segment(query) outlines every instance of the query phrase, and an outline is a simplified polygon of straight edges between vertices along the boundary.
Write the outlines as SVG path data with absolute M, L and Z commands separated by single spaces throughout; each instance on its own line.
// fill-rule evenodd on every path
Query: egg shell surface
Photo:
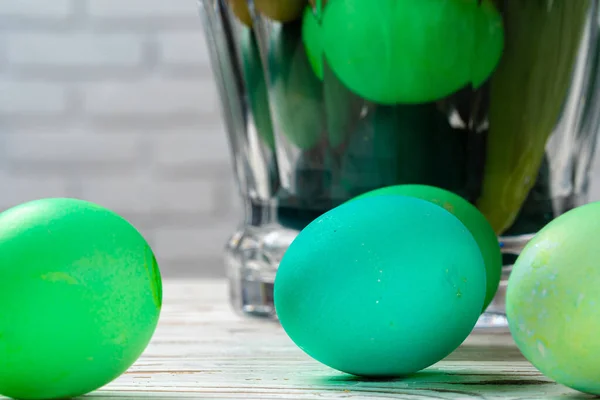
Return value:
M 42 199 L 20 205 L 0 214 L 0 302 L 3 308 L 0 314 L 0 394 L 18 399 L 51 399 L 76 397 L 96 389 L 115 379 L 136 361 L 150 341 L 158 321 L 162 300 L 161 278 L 154 255 L 142 235 L 128 222 L 113 212 L 95 204 L 75 199 Z
M 507 288 L 506 309 L 511 333 L 517 345 L 525 357 L 546 376 L 564 385 L 586 393 L 600 394 L 600 280 L 600 201 L 571 210 L 546 225 L 526 246 L 514 266 L 509 279 Z
M 322 39 L 325 58 L 340 80 L 358 94 L 366 99 L 380 104 L 425 103 L 438 100 L 470 85 L 477 87 L 487 80 L 498 64 L 502 54 L 504 42 L 504 34 L 501 16 L 491 0 L 378 0 L 374 1 L 356 0 L 329 0 L 324 8 L 322 19 Z
M 282 326 L 293 341 L 310 356 L 334 369 L 355 375 L 371 377 L 387 377 L 408 375 L 427 367 L 442 359 L 460 345 L 472 330 L 480 314 L 485 295 L 485 270 L 482 257 L 474 238 L 458 219 L 442 208 L 424 200 L 402 196 L 379 196 L 349 202 L 331 210 L 315 220 L 300 233 L 284 255 L 275 279 L 274 294 L 276 310 Z
M 397 185 L 371 191 L 360 196 L 356 199 L 372 196 L 389 195 L 402 195 L 415 197 L 429 201 L 442 207 L 458 218 L 469 230 L 479 245 L 485 263 L 487 280 L 486 287 L 486 296 L 482 311 L 486 309 L 493 299 L 498 289 L 502 270 L 502 255 L 498 239 L 492 227 L 485 217 L 477 208 L 462 197 L 454 193 L 437 187 L 425 185 Z

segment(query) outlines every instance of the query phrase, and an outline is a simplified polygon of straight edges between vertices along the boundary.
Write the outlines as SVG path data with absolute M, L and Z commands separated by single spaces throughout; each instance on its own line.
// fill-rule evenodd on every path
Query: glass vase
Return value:
M 497 295 L 479 321 L 478 327 L 505 327 L 504 298 L 510 267 L 528 240 L 549 221 L 586 201 L 600 114 L 598 90 L 598 0 L 322 0 L 200 0 L 200 8 L 220 97 L 238 189 L 245 205 L 245 218 L 226 245 L 225 257 L 232 304 L 242 314 L 276 319 L 273 303 L 273 284 L 278 264 L 299 231 L 319 215 L 364 192 L 391 185 L 420 184 L 435 186 L 457 193 L 480 209 L 497 234 L 504 258 L 503 276 Z

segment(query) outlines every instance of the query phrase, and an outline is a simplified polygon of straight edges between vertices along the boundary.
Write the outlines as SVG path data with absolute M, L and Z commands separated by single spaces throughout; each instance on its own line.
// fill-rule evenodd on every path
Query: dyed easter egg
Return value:
M 158 321 L 162 299 L 160 272 L 151 249 L 140 233 L 124 219 L 112 212 L 95 204 L 73 199 L 45 199 L 22 204 L 0 214 L 0 301 L 3 307 L 0 316 L 0 394 L 18 399 L 52 399 L 76 397 L 101 387 L 116 378 L 135 362 L 150 341 Z
M 321 29 L 325 58 L 340 80 L 358 94 L 368 100 L 383 104 L 420 103 L 438 100 L 470 85 L 477 88 L 488 78 L 500 60 L 504 43 L 503 25 L 501 15 L 490 0 L 455 0 L 431 0 L 425 1 L 403 0 L 329 0 L 323 12 Z
M 346 203 L 325 213 L 302 230 L 286 252 L 277 271 L 274 288 L 275 307 L 281 324 L 291 339 L 310 356 L 334 369 L 359 376 L 382 377 L 403 376 L 423 369 L 442 359 L 460 345 L 472 330 L 480 314 L 485 295 L 485 269 L 480 251 L 473 237 L 459 220 L 441 207 L 420 199 L 401 196 L 377 196 Z
M 440 188 L 423 185 L 398 185 L 371 191 L 355 199 L 374 196 L 389 195 L 401 195 L 415 197 L 429 201 L 442 207 L 454 215 L 465 225 L 476 241 L 481 251 L 485 263 L 487 283 L 485 300 L 482 311 L 488 306 L 496 294 L 500 281 L 502 265 L 502 255 L 497 237 L 491 225 L 476 207 L 460 196 Z
M 514 266 L 507 285 L 506 310 L 511 333 L 517 345 L 525 357 L 546 376 L 574 389 L 591 394 L 600 394 L 600 335 L 600 248 L 597 241 L 600 236 L 600 203 L 593 203 L 572 210 L 552 221 L 537 234 L 524 249 Z

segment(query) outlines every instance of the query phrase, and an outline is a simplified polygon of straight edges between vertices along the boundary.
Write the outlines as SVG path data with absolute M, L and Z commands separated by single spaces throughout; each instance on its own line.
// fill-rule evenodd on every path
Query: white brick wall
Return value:
M 141 117 L 146 115 L 152 117 L 161 116 L 196 115 L 213 119 L 219 112 L 219 104 L 216 99 L 216 87 L 211 78 L 191 79 L 179 79 L 152 77 L 153 78 L 124 82 L 100 82 L 87 85 L 82 90 L 84 110 L 90 115 L 106 117 L 121 116 L 132 116 Z
M 223 141 L 207 141 L 207 136 L 217 127 L 213 126 L 208 129 L 200 130 L 178 130 L 173 132 L 169 135 L 157 135 L 152 141 L 154 148 L 154 152 L 157 162 L 161 168 L 170 169 L 184 169 L 191 166 L 197 168 L 201 168 L 207 164 L 214 164 L 218 165 L 222 159 L 222 155 L 229 152 L 227 142 Z
M 141 154 L 142 137 L 138 135 L 129 133 L 118 135 L 102 135 L 90 133 L 84 131 L 64 132 L 55 132 L 54 130 L 37 128 L 36 131 L 24 130 L 14 133 L 5 134 L 5 157 L 8 162 L 21 163 L 64 163 L 73 164 L 74 167 L 83 163 L 104 163 L 108 164 L 135 160 Z
M 184 19 L 195 18 L 197 13 L 196 4 L 196 0 L 171 0 L 167 1 L 161 0 L 129 0 L 125 1 L 119 0 L 88 0 L 89 15 L 93 18 L 122 18 L 139 19 L 154 18 L 158 19 L 173 18 L 180 18 Z
M 143 61 L 143 50 L 144 38 L 134 34 L 114 33 L 95 34 L 85 33 L 45 33 L 39 32 L 37 33 L 21 33 L 9 34 L 5 36 L 5 46 L 8 60 L 13 68 L 48 66 L 65 68 L 70 67 L 139 67 Z
M 66 111 L 68 100 L 66 87 L 50 82 L 31 82 L 15 80 L 11 80 L 10 76 L 0 76 L 0 117 L 7 118 L 24 115 L 25 116 L 38 117 L 41 115 L 55 115 L 64 113 Z
M 0 4 L 0 185 L 0 210 L 36 198 L 60 196 L 74 196 L 97 202 L 115 210 L 133 222 L 154 246 L 164 274 L 223 274 L 221 248 L 240 220 L 241 212 L 233 186 L 229 155 L 196 0 L 3 0 Z
M 38 198 L 51 197 L 62 197 L 70 195 L 69 178 L 36 176 L 35 174 L 24 174 L 3 170 L 0 173 L 0 184 L 4 189 L 0 198 L 0 209 L 5 209 L 23 202 Z
M 71 0 L 54 0 L 50 1 L 44 0 L 3 0 L 0 9 L 0 17 L 8 17 L 10 18 L 19 17 L 31 19 L 38 18 L 56 18 L 63 19 L 69 16 L 71 12 Z
M 73 196 L 92 200 L 113 209 L 132 221 L 153 244 L 165 275 L 191 273 L 211 275 L 222 274 L 221 247 L 240 219 L 240 204 L 234 188 L 225 133 L 218 109 L 219 104 L 197 10 L 197 0 L 1 0 L 0 5 L 0 197 L 0 209 L 40 197 Z M 600 186 L 598 181 L 593 190 L 595 198 L 600 198 Z
M 186 65 L 203 66 L 209 69 L 210 65 L 209 56 L 205 41 L 195 32 L 178 32 L 174 33 L 166 33 L 158 37 L 159 55 L 160 59 L 164 64 L 177 66 Z

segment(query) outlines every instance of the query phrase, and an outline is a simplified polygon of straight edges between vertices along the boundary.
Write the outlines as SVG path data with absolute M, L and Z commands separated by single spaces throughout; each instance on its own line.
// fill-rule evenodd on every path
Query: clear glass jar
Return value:
M 284 252 L 300 230 L 320 214 L 366 191 L 397 184 L 423 184 L 437 186 L 459 194 L 479 208 L 497 233 L 504 255 L 503 277 L 498 294 L 479 322 L 479 326 L 504 326 L 504 291 L 512 263 L 528 240 L 551 219 L 587 201 L 590 168 L 600 120 L 598 54 L 598 0 L 310 0 L 201 0 L 201 11 L 221 100 L 237 183 L 246 206 L 245 220 L 226 245 L 226 262 L 234 308 L 248 315 L 275 317 L 272 294 L 275 272 Z

